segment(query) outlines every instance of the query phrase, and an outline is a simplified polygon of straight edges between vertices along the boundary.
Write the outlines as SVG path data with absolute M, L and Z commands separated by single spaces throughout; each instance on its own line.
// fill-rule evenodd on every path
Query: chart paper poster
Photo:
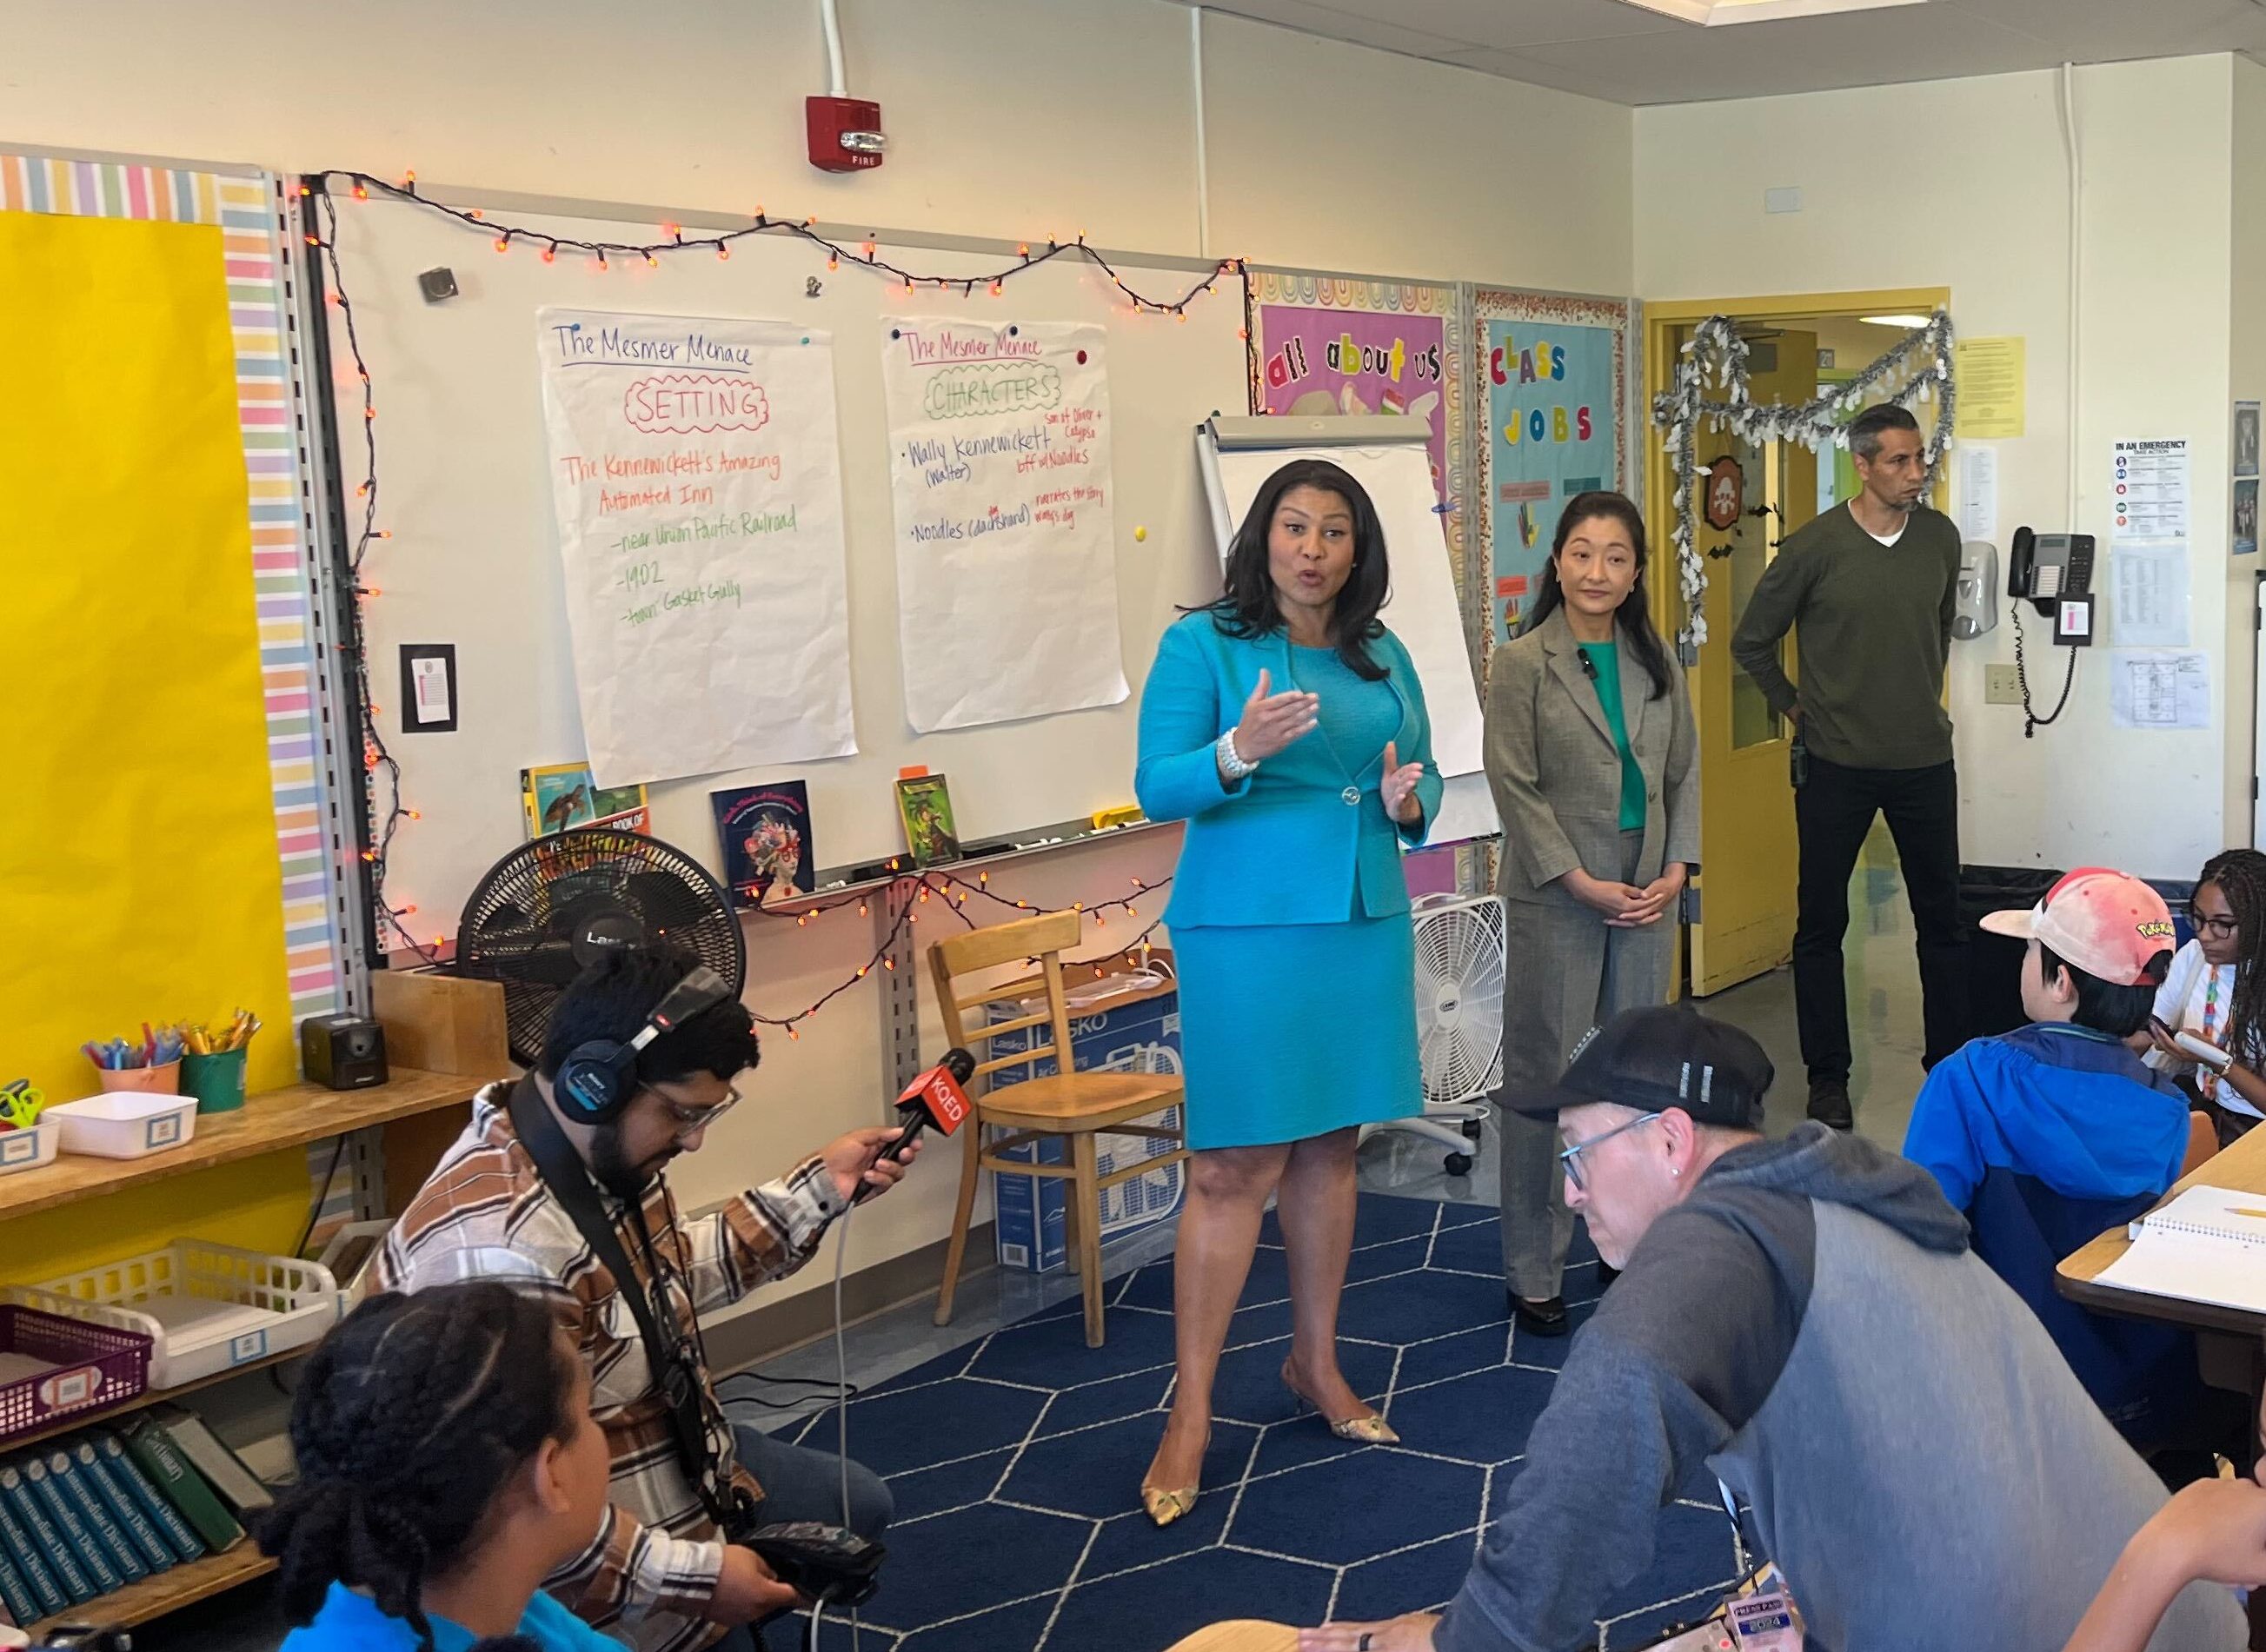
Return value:
M 1954 369 L 1957 396 L 1954 435 L 1959 440 L 2021 438 L 2026 433 L 2026 339 L 2018 336 L 1956 340 L 1954 345 Z
M 1619 488 L 1626 306 L 1614 302 L 1483 291 L 1475 299 L 1480 384 L 1488 435 L 1481 443 L 1481 519 L 1491 572 L 1490 632 L 1495 644 L 1513 636 L 1533 602 L 1563 505 L 1580 492 Z
M 1436 504 L 1440 506 L 1453 582 L 1461 593 L 1471 591 L 1466 560 L 1468 498 L 1472 479 L 1466 436 L 1465 354 L 1455 347 L 1458 295 L 1453 287 L 1255 269 L 1251 276 L 1256 322 L 1251 412 L 1307 415 L 1393 413 L 1423 418 L 1432 432 L 1427 452 Z
M 2113 445 L 2114 541 L 2189 538 L 2191 489 L 2189 443 L 2185 438 L 2117 440 Z
M 830 336 L 780 322 L 545 310 L 537 315 L 546 426 L 579 700 L 595 784 L 607 787 L 853 753 L 844 539 Z
M 881 347 L 889 430 L 906 719 L 917 733 L 982 725 L 1120 703 L 1128 697 L 1118 632 L 1113 526 L 1112 429 L 1102 328 L 1074 324 L 980 325 L 944 318 L 903 318 L 883 323 Z

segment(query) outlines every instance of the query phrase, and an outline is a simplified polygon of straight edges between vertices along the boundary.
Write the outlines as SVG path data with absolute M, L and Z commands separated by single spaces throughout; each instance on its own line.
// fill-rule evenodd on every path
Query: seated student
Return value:
M 2162 898 L 2141 880 L 2105 869 L 2086 867 L 2061 878 L 2033 910 L 1994 912 L 1982 918 L 1985 930 L 2029 940 L 2021 971 L 2021 998 L 2031 1024 L 2005 1035 L 1973 1040 L 1933 1069 L 1915 1103 L 1904 1145 L 1904 1155 L 1933 1174 L 1954 1209 L 1967 1213 L 1987 1173 L 1996 1169 L 2034 1179 L 2065 1199 L 2091 1202 L 2160 1196 L 2180 1175 L 2188 1140 L 2189 1106 L 2175 1083 L 2150 1071 L 2123 1041 L 2145 1027 L 2171 957 L 2172 920 Z
M 1743 1503 L 1757 1548 L 1782 1568 L 1813 1645 L 1848 1652 L 1930 1652 L 1954 1644 L 2007 1652 L 2058 1652 L 2126 1542 L 2166 1501 L 2163 1488 L 2090 1400 L 2034 1317 L 1967 1247 L 1967 1226 L 1925 1172 L 1861 1139 L 1808 1122 L 1778 1142 L 1759 1135 L 1772 1064 L 1748 1034 L 1681 1006 L 1624 1012 L 1583 1048 L 1553 1092 L 1504 1098 L 1509 1105 L 1558 1116 L 1570 1207 L 1584 1217 L 1603 1259 L 1626 1270 L 1578 1335 L 1474 1564 L 1445 1612 L 1302 1632 L 1301 1652 L 1558 1652 L 1590 1641 L 1608 1603 L 1650 1564 L 1661 1509 L 1711 1474 Z M 2151 1644 L 2159 1652 L 2235 1652 L 2246 1641 L 2242 1615 L 2228 1592 L 2204 1584 L 2182 1591 Z
M 2266 852 L 2233 848 L 2206 862 L 2191 899 L 2190 916 L 2196 934 L 2177 954 L 2156 998 L 2153 1016 L 2172 1032 L 2188 1031 L 2234 1056 L 2223 1074 L 2204 1067 L 2165 1035 L 2146 1027 L 2131 1041 L 2153 1068 L 2179 1076 L 2192 1085 L 2224 1148 L 2256 1124 L 2266 1107 L 2266 974 L 2258 967 L 2266 952 Z
M 2266 1585 L 2266 1457 L 2261 1457 L 2251 1478 L 2202 1479 L 2181 1489 L 2131 1538 L 2063 1652 L 2142 1652 L 2174 1599 L 2197 1580 L 2255 1590 Z
M 294 1399 L 289 1432 L 299 1475 L 258 1524 L 259 1546 L 280 1562 L 281 1604 L 294 1628 L 283 1652 L 457 1651 L 515 1636 L 544 1652 L 619 1652 L 618 1647 L 540 1590 L 542 1579 L 588 1546 L 606 1514 L 609 1457 L 604 1436 L 589 1413 L 590 1382 L 577 1351 L 544 1301 L 494 1283 L 472 1283 L 365 1300 L 311 1355 Z

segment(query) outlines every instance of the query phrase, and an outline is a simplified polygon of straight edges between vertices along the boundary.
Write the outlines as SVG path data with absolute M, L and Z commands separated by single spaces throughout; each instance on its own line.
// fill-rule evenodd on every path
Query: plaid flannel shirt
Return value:
M 482 1278 L 554 1291 L 592 1376 L 592 1413 L 608 1438 L 611 1459 L 611 1508 L 590 1548 L 548 1580 L 545 1587 L 588 1622 L 625 1639 L 641 1652 L 692 1652 L 725 1633 L 703 1616 L 720 1575 L 723 1543 L 676 1452 L 668 1406 L 655 1382 L 630 1303 L 542 1181 L 506 1111 L 510 1085 L 492 1084 L 477 1096 L 471 1120 L 389 1234 L 371 1273 L 376 1290 L 406 1290 Z M 782 1179 L 732 1197 L 719 1211 L 681 1222 L 662 1178 L 646 1189 L 644 1212 L 668 1297 L 688 1336 L 697 1331 L 697 1314 L 735 1303 L 757 1286 L 793 1272 L 812 1256 L 828 1224 L 846 1207 L 830 1174 L 815 1157 Z M 711 1450 L 726 1480 L 760 1499 L 761 1488 L 735 1455 L 732 1433 L 710 1390 Z M 633 1213 L 608 1198 L 622 1246 L 644 1289 L 650 1263 Z

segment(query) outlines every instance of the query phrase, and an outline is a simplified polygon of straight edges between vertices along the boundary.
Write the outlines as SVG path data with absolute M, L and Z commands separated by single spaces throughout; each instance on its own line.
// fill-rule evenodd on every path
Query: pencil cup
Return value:
M 98 1070 L 100 1089 L 105 1092 L 134 1092 L 152 1093 L 178 1094 L 180 1091 L 181 1069 L 179 1062 L 176 1062 L 151 1067 Z
M 210 1055 L 185 1054 L 180 1063 L 180 1093 L 196 1097 L 200 1115 L 232 1111 L 244 1106 L 246 1096 L 247 1047 Z

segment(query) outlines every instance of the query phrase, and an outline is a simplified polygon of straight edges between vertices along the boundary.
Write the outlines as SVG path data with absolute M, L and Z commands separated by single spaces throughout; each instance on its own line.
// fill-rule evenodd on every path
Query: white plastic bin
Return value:
M 0 1131 L 0 1175 L 44 1166 L 55 1159 L 62 1130 L 60 1122 L 44 1118 L 30 1128 Z
M 143 1333 L 151 1337 L 150 1387 L 172 1388 L 316 1341 L 339 1317 L 339 1294 L 333 1275 L 318 1264 L 184 1238 L 162 1249 L 30 1287 L 10 1287 L 4 1296 L 27 1305 Z
M 184 1145 L 193 1138 L 197 1115 L 197 1098 L 135 1092 L 113 1092 L 69 1102 L 50 1105 L 40 1115 L 42 1122 L 58 1122 L 62 1127 L 62 1151 L 67 1153 L 118 1159 L 135 1159 Z

